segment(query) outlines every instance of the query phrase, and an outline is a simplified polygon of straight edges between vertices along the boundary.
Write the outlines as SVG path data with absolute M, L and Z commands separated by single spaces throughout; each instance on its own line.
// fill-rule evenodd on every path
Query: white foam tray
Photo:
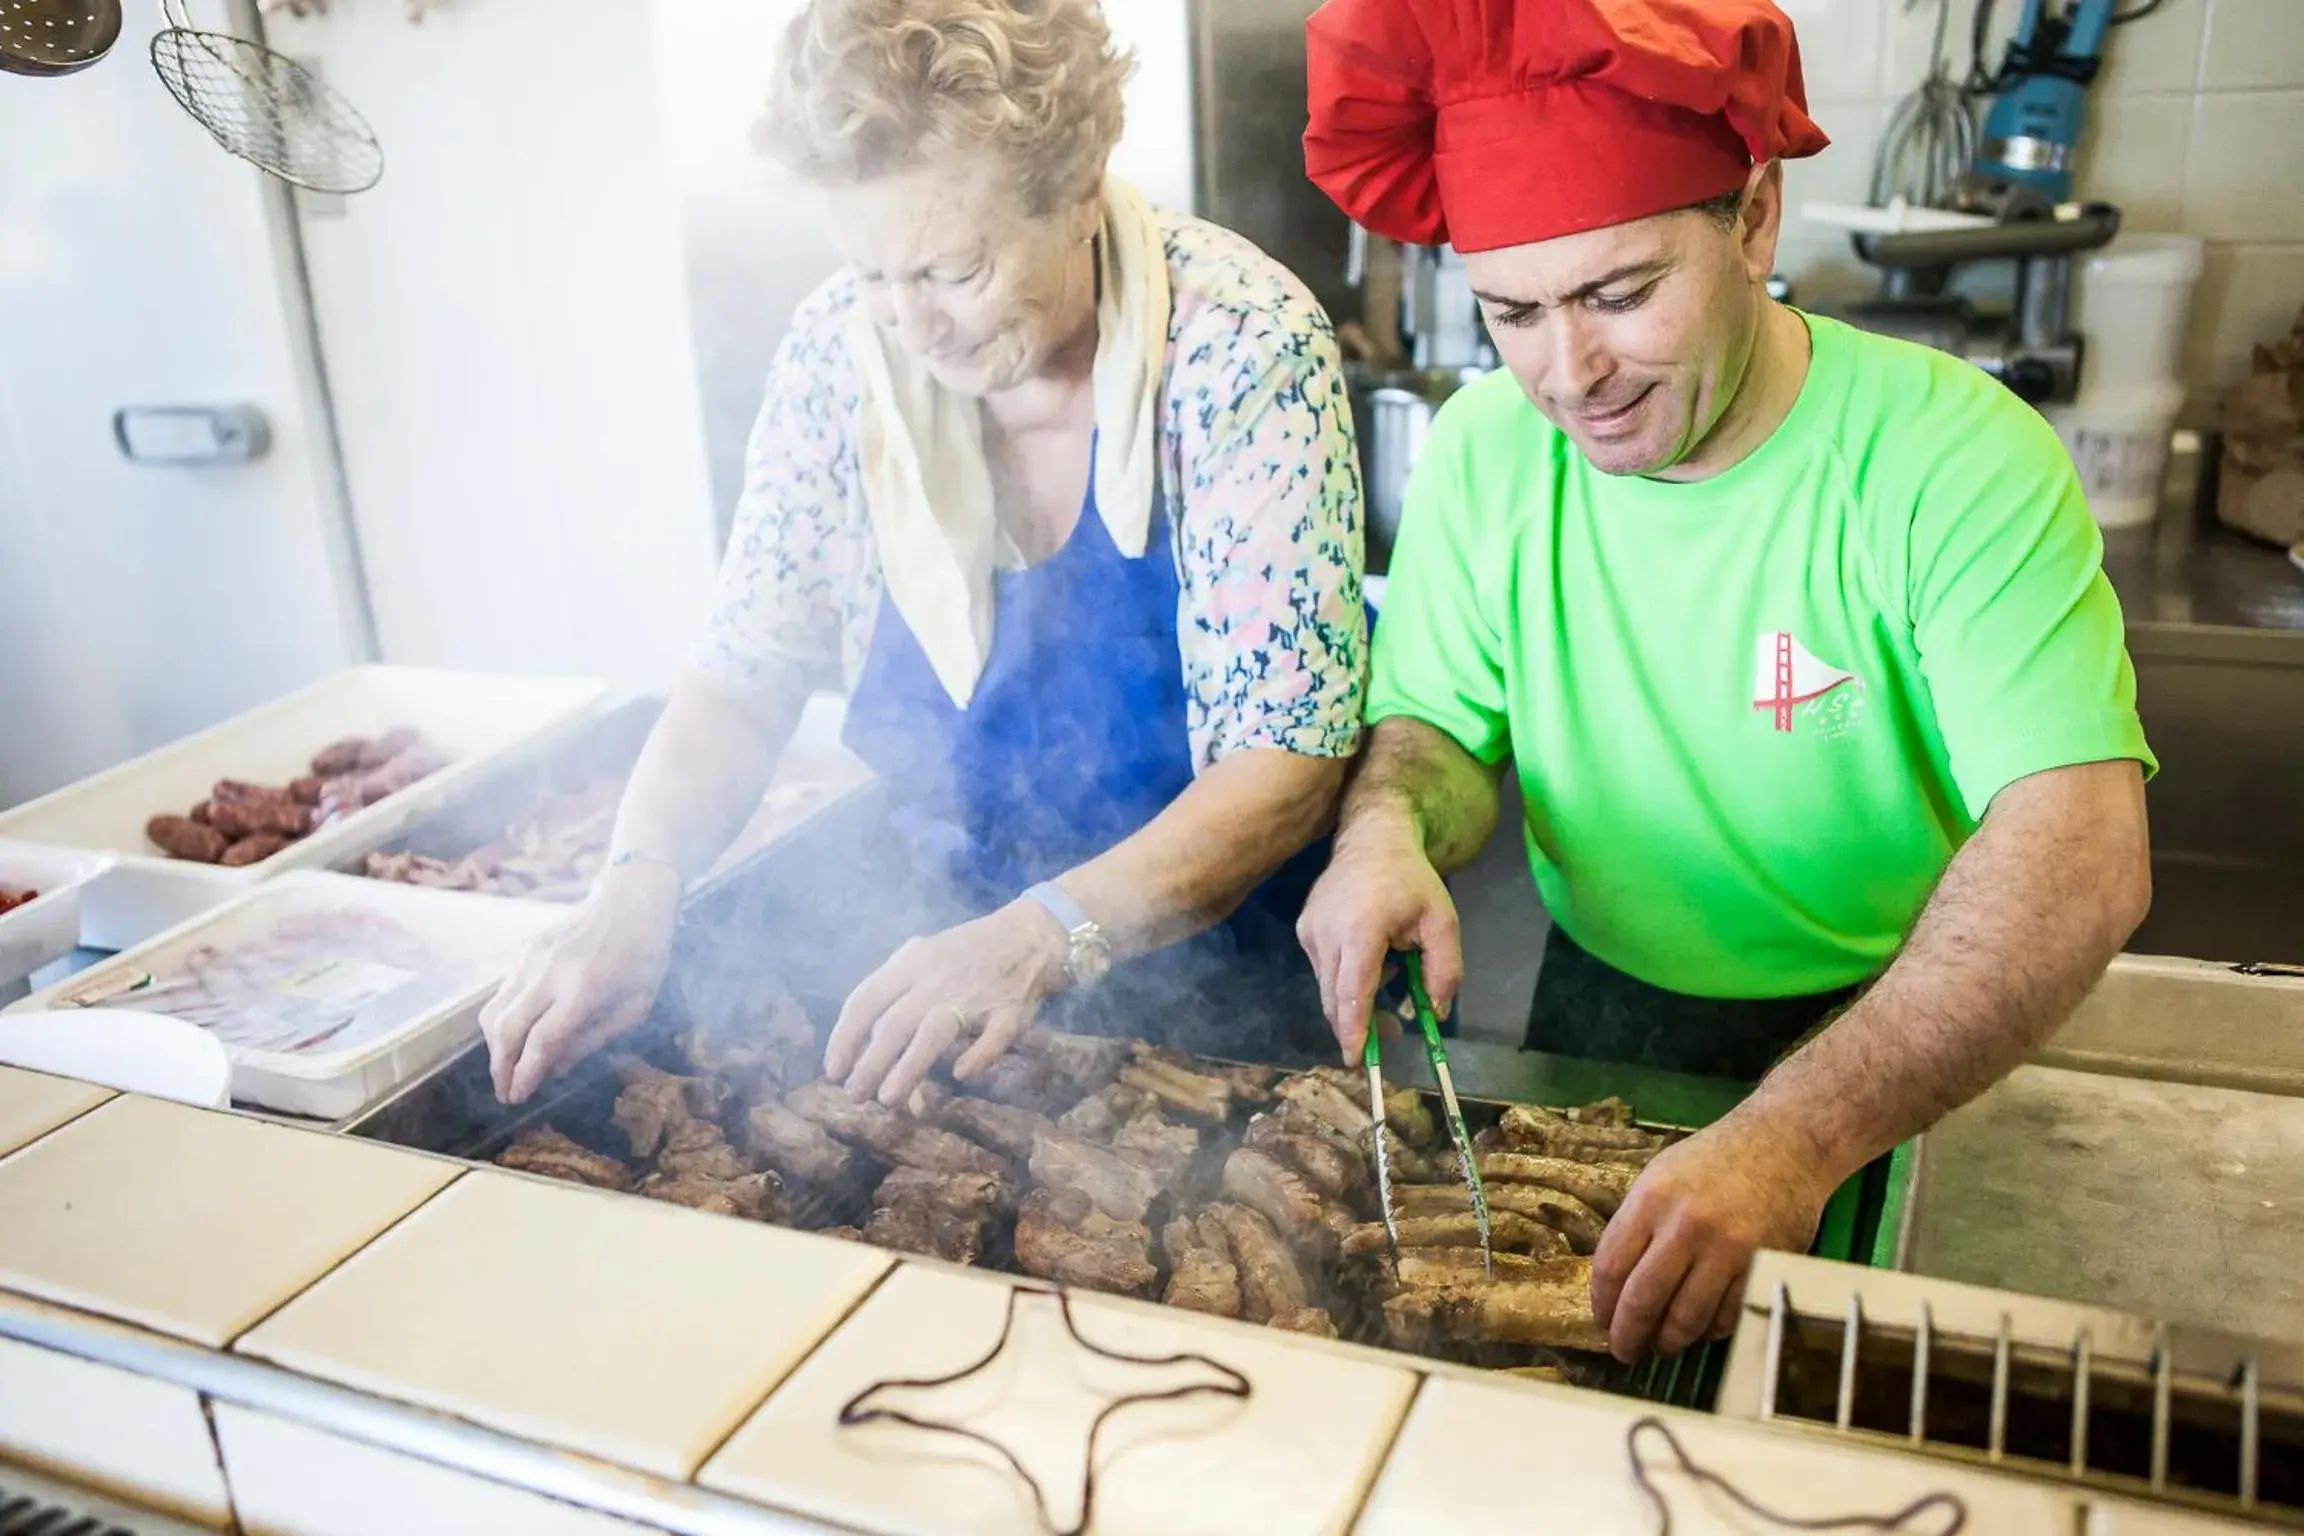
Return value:
M 608 688 L 599 680 L 525 677 L 389 666 L 364 666 L 350 670 L 0 815 L 0 839 L 117 856 L 115 865 L 86 889 L 81 916 L 81 941 L 105 950 L 129 948 L 285 871 L 338 864 L 381 844 L 507 753 L 570 728 L 599 708 Z M 449 759 L 448 766 L 412 787 L 330 825 L 255 865 L 231 870 L 167 858 L 145 839 L 144 826 L 156 814 L 188 812 L 223 777 L 281 785 L 309 771 L 310 756 L 341 737 L 376 734 L 408 726 Z
M 338 1052 L 280 1053 L 224 1042 L 233 1066 L 233 1101 L 279 1112 L 333 1121 L 353 1115 L 472 1040 L 481 1008 L 529 945 L 567 919 L 568 909 L 549 904 L 383 883 L 331 872 L 306 870 L 284 875 L 6 1009 L 7 1014 L 68 1007 L 68 1000 L 102 994 L 147 973 L 175 974 L 188 947 L 213 944 L 228 954 L 236 937 L 268 932 L 285 918 L 308 913 L 360 911 L 391 919 L 451 957 L 458 984 L 452 991 L 376 1036 Z M 138 1010 L 138 992 L 119 993 L 118 1006 Z
M 39 898 L 0 915 L 0 990 L 12 987 L 48 964 L 69 954 L 79 944 L 83 895 L 87 885 L 114 864 L 112 855 L 12 843 L 0 843 L 0 891 L 39 890 Z

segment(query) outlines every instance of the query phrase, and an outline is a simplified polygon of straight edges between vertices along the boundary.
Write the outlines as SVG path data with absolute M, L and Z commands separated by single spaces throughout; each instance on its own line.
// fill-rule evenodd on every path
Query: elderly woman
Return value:
M 1056 994 L 1135 982 L 1131 1023 L 1159 1033 L 1192 994 L 1262 966 L 1306 972 L 1292 930 L 1359 726 L 1366 635 L 1355 459 L 1346 394 L 1328 320 L 1292 275 L 1237 235 L 1152 207 L 1104 168 L 1121 129 L 1125 70 L 1093 0 L 812 0 L 790 28 L 765 135 L 779 157 L 817 190 L 847 266 L 800 306 L 768 379 L 717 606 L 626 791 L 607 868 L 569 930 L 531 955 L 483 1017 L 500 1095 L 523 1100 L 547 1074 L 645 1016 L 666 972 L 680 892 L 724 850 L 756 805 L 812 688 L 847 691 L 846 740 L 888 787 L 905 880 L 959 921 L 905 937 L 849 995 L 827 1045 L 826 1070 L 855 1091 L 898 1103 L 964 1037 L 954 1074 L 964 1080 L 988 1067 Z

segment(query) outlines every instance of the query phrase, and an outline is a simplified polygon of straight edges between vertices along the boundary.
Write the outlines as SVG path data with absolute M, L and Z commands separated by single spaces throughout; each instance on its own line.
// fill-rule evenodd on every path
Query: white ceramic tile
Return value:
M 2204 95 L 2199 97 L 2184 202 L 2184 231 L 2213 239 L 2240 241 L 2304 241 L 2304 148 L 2304 90 Z
M 1527 1529 L 1540 1516 L 1543 1530 L 1636 1532 L 1660 1529 L 1656 1512 L 1632 1476 L 1629 1431 L 1649 1410 L 1639 1403 L 1564 1388 L 1481 1383 L 1427 1378 L 1357 1527 L 1354 1536 L 1453 1536 L 1466 1531 Z M 2049 1486 L 1981 1475 L 1937 1461 L 1828 1445 L 1776 1429 L 1674 1413 L 1668 1423 L 1696 1465 L 1720 1473 L 1758 1502 L 1788 1516 L 1819 1519 L 1868 1515 L 1886 1518 L 1920 1497 L 1944 1489 L 1967 1503 L 1969 1531 L 2040 1532 L 2074 1530 L 2076 1502 Z M 1780 1527 L 1739 1514 L 1723 1497 L 1673 1469 L 1670 1453 L 1652 1432 L 1644 1432 L 1640 1448 L 1678 1536 L 1743 1536 Z
M 1819 233 L 1822 227 L 1805 222 L 1801 211 L 1806 202 L 1867 203 L 1884 113 L 1875 103 L 1865 102 L 1818 107 L 1818 119 L 1833 142 L 1818 155 L 1783 162 L 1787 233 Z
M 230 1504 L 197 1393 L 190 1389 L 10 1339 L 0 1339 L 0 1462 L 14 1460 L 129 1501 L 210 1526 L 222 1526 L 229 1518 Z
M 1939 0 L 1922 0 L 1915 6 L 1904 0 L 1889 0 L 1880 70 L 1880 93 L 1891 100 L 1902 96 L 1919 86 L 1928 72 Z M 1971 18 L 1975 0 L 1948 0 L 1951 15 L 1945 33 L 1945 55 L 1952 78 L 1965 80 L 1971 57 Z M 1994 9 L 1986 54 L 1987 69 L 1996 65 L 2015 26 L 2020 8 L 2016 0 L 2002 0 Z
M 1793 284 L 1792 302 L 1806 309 L 1829 312 L 1875 295 L 1879 288 L 1879 271 L 1858 259 L 1845 233 L 1840 235 L 1811 235 L 1780 241 L 1774 270 Z
M 2210 91 L 2243 88 L 2304 86 L 2304 8 L 2294 0 L 2211 0 L 2200 72 L 2200 87 Z
M 2191 340 L 2185 363 L 2187 382 L 2196 388 L 2223 388 L 2246 374 L 2254 346 L 2284 336 L 2304 303 L 2304 243 L 2272 246 L 2210 246 L 2192 311 Z
M 2189 95 L 2130 96 L 2111 101 L 2103 112 L 2090 115 L 2074 175 L 2077 195 L 2118 205 L 2122 210 L 2124 231 L 2174 231 L 2182 228 L 2187 165 L 2194 118 L 2194 98 Z
M 114 1096 L 110 1089 L 65 1078 L 0 1065 L 0 1156 L 11 1152 Z
M 246 1336 L 240 1350 L 373 1393 L 445 1410 L 513 1433 L 665 1476 L 685 1477 L 885 1272 L 891 1260 L 879 1250 L 653 1202 L 481 1171 L 472 1174 Z
M 355 1139 L 331 1136 L 141 1097 L 120 1096 L 0 1161 L 0 1285 L 219 1348 L 458 1176 L 457 1165 Z
M 1415 1376 L 1320 1344 L 1152 1307 L 1078 1296 L 1073 1303 L 1080 1332 L 1100 1345 L 1142 1356 L 1197 1351 L 1247 1376 L 1253 1389 L 1247 1402 L 1201 1398 L 1127 1407 L 1109 1421 L 1100 1447 L 1095 1528 L 1100 1536 L 1254 1531 L 1263 1536 L 1339 1532 L 1348 1525 L 1413 1389 Z M 952 1374 L 979 1359 L 999 1337 L 1011 1286 L 999 1278 L 904 1265 L 744 1424 L 697 1478 L 701 1484 L 846 1526 L 893 1533 L 1006 1533 L 1035 1528 L 1037 1516 L 1021 1481 L 986 1447 L 886 1423 L 839 1428 L 841 1406 L 878 1381 Z M 1004 1443 L 1047 1488 L 1056 1523 L 1068 1528 L 1078 1517 L 1088 1419 L 1115 1395 L 1212 1379 L 1202 1366 L 1151 1368 L 1106 1362 L 1073 1346 L 1048 1302 L 1027 1302 L 1010 1347 L 988 1371 L 931 1397 L 898 1392 L 892 1400 L 914 1411 L 964 1422 Z
M 1883 28 L 1884 7 L 1902 0 L 1779 0 L 1779 7 L 1792 19 L 1799 43 L 1808 98 L 1811 104 L 1850 100 L 1869 101 L 1878 95 L 1878 62 L 1884 45 Z
M 254 1411 L 218 1403 L 216 1427 L 241 1528 L 249 1536 L 491 1536 L 645 1536 L 654 1529 Z

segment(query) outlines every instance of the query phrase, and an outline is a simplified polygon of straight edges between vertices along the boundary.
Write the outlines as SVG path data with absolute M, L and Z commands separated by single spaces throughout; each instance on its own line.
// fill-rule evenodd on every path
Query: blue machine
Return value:
M 1990 88 L 1996 93 L 1985 119 L 1974 169 L 1975 179 L 2033 193 L 2049 205 L 2068 201 L 2072 188 L 2072 172 L 2083 123 L 2083 97 L 2100 64 L 2107 35 L 2114 24 L 2137 18 L 2158 6 L 2152 4 L 2127 15 L 2115 15 L 2115 0 L 2024 0 L 2021 22 Z

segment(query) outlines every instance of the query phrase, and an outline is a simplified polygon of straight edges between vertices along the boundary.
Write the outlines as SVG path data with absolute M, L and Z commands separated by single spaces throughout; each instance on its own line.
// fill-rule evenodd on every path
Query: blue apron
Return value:
M 1054 556 L 1033 568 L 995 574 L 995 623 L 991 653 L 968 708 L 954 705 L 906 621 L 884 594 L 863 672 L 849 702 L 844 742 L 878 772 L 890 796 L 891 829 L 913 874 L 937 885 L 963 911 L 975 915 L 1004 905 L 1030 886 L 1089 860 L 1143 827 L 1189 785 L 1193 776 L 1177 630 L 1179 587 L 1163 504 L 1156 502 L 1145 557 L 1121 554 L 1096 510 L 1093 475 L 1073 536 Z M 1307 849 L 1248 897 L 1230 918 L 1196 939 L 1118 965 L 1104 991 L 1142 1006 L 1217 1003 L 1233 1015 L 1202 1048 L 1256 1049 L 1269 1033 L 1317 1041 L 1321 1032 L 1310 970 L 1294 936 L 1294 923 L 1325 858 L 1325 843 Z M 1272 1003 L 1288 1016 L 1254 1024 L 1234 1009 L 1253 992 L 1269 997 L 1275 986 L 1287 996 Z M 1157 1034 L 1142 1018 L 1115 1021 L 1130 1033 Z M 1060 1008 L 1065 1027 L 1096 1027 Z

